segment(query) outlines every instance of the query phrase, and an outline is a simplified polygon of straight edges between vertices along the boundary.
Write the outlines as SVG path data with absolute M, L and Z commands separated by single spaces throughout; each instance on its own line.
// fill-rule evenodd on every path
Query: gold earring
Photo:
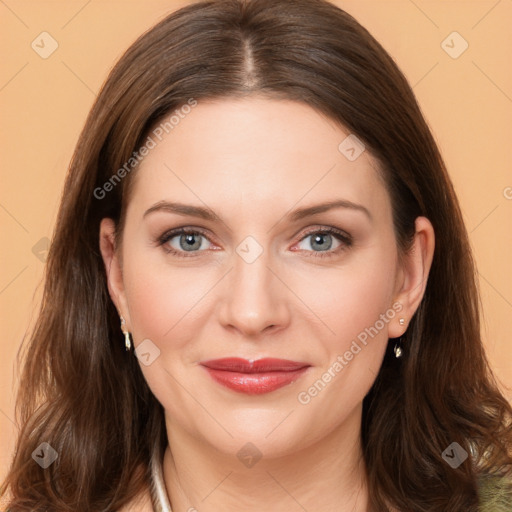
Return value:
M 120 315 L 121 323 L 121 328 L 124 334 L 125 340 L 125 345 L 126 351 L 129 351 L 131 349 L 131 345 L 130 334 L 124 327 L 124 326 L 126 323 L 123 317 L 121 316 Z
M 403 352 L 401 345 L 401 336 L 395 344 L 394 349 L 394 353 L 396 358 L 400 358 L 402 356 Z
M 398 358 L 402 357 L 403 353 L 402 344 L 402 337 L 401 335 L 396 343 L 395 342 L 394 351 L 395 357 Z M 400 317 L 399 322 L 401 326 L 405 325 L 405 319 Z

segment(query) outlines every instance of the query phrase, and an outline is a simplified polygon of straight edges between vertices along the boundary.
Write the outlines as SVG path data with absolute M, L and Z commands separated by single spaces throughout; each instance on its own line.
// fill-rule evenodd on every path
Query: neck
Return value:
M 167 423 L 167 434 L 170 441 L 165 451 L 163 463 L 163 475 L 173 512 L 216 512 L 220 510 L 231 512 L 242 510 L 249 512 L 261 511 L 274 512 L 285 510 L 321 510 L 325 512 L 368 512 L 368 497 L 365 466 L 362 455 L 360 437 L 361 409 L 357 408 L 342 425 L 323 438 L 286 456 L 274 458 L 264 457 L 251 467 L 244 466 L 236 456 L 221 452 L 208 444 L 200 442 L 173 424 Z

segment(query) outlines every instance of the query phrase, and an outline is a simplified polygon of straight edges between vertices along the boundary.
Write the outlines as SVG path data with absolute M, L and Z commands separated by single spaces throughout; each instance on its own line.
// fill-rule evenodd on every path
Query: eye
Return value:
M 310 247 L 312 250 L 305 248 L 306 252 L 311 252 L 310 256 L 317 257 L 330 257 L 334 256 L 352 246 L 352 238 L 349 234 L 335 228 L 326 228 L 318 229 L 318 228 L 308 232 L 301 240 L 299 244 L 309 240 L 310 241 L 305 244 Z M 331 250 L 333 246 L 333 239 L 338 241 L 338 246 Z
M 196 228 L 180 228 L 164 233 L 158 240 L 159 245 L 161 245 L 167 253 L 171 253 L 180 257 L 186 257 L 193 256 L 193 253 L 202 252 L 201 249 L 206 249 L 207 243 L 204 242 L 208 239 L 202 231 Z M 185 253 L 192 253 L 190 255 Z
M 298 244 L 299 245 L 310 239 L 307 248 L 299 248 L 306 252 L 309 256 L 322 258 L 323 257 L 333 257 L 352 246 L 352 237 L 347 233 L 332 227 L 327 228 L 318 228 L 311 230 L 305 234 Z M 208 242 L 211 242 L 204 232 L 198 228 L 191 228 L 187 227 L 174 229 L 166 232 L 157 239 L 158 244 L 163 247 L 166 252 L 181 257 L 189 257 L 196 256 L 208 248 Z M 337 247 L 333 248 L 333 239 L 338 242 Z

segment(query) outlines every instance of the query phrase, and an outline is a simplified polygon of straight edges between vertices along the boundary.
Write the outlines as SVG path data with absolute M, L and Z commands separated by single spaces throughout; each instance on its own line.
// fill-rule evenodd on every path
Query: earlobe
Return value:
M 395 338 L 401 336 L 407 329 L 410 320 L 419 306 L 424 295 L 433 258 L 435 246 L 435 236 L 433 227 L 430 221 L 425 217 L 418 217 L 415 222 L 416 230 L 413 244 L 409 252 L 404 255 L 402 272 L 403 278 L 403 282 L 395 301 L 402 305 L 402 309 L 398 317 L 406 319 L 401 325 L 397 320 L 396 325 L 391 326 L 389 332 L 389 337 Z
M 127 324 L 129 325 L 129 318 L 124 289 L 122 271 L 118 253 L 117 254 L 115 243 L 115 222 L 109 218 L 103 218 L 100 224 L 99 237 L 99 244 L 105 268 L 108 289 L 110 296 L 116 307 L 120 316 L 124 317 Z

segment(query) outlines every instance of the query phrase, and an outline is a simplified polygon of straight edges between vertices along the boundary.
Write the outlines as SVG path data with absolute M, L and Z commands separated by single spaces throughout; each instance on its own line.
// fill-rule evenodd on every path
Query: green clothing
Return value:
M 480 503 L 479 512 L 512 512 L 512 480 L 508 478 L 496 476 L 483 476 L 479 478 L 479 491 Z

